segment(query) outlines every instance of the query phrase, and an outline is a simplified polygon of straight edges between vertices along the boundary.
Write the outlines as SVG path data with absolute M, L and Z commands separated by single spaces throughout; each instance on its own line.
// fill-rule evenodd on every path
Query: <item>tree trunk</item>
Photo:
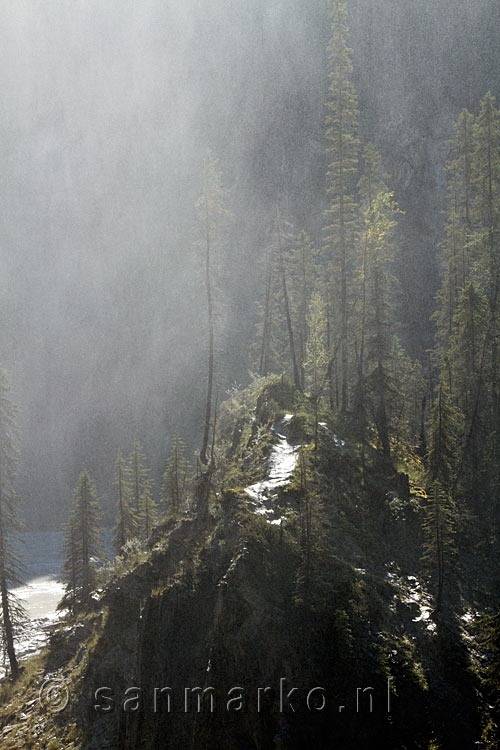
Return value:
M 260 358 L 259 367 L 259 375 L 264 376 L 268 374 L 269 364 L 270 331 L 271 323 L 271 299 L 272 277 L 272 250 L 269 251 L 265 293 L 264 314 L 262 337 Z
M 288 332 L 294 382 L 297 389 L 301 390 L 301 381 L 297 361 L 293 332 L 288 294 L 286 280 L 286 276 L 284 259 L 281 232 L 281 228 L 279 210 L 277 210 L 277 227 L 279 247 L 279 257 L 281 278 L 286 320 Z
M 125 515 L 123 496 L 122 469 L 121 463 L 118 468 L 118 478 L 119 500 L 119 510 L 120 516 L 119 527 L 120 531 L 119 546 L 119 552 L 125 544 L 126 540 L 126 535 L 124 513 Z
M 0 475 L 0 590 L 2 611 L 3 627 L 5 639 L 5 645 L 10 665 L 12 677 L 15 678 L 19 675 L 19 668 L 14 646 L 13 628 L 12 623 L 10 609 L 6 576 L 5 541 L 5 534 L 3 512 L 3 503 L 2 480 Z
M 212 400 L 214 373 L 214 330 L 213 307 L 210 266 L 210 231 L 207 200 L 205 197 L 206 213 L 206 243 L 205 266 L 205 280 L 207 295 L 207 313 L 208 335 L 208 367 L 207 392 L 204 429 L 202 447 L 200 453 L 200 460 L 205 466 L 208 462 L 207 453 L 209 438 L 212 408 Z
M 90 563 L 89 540 L 89 524 L 88 509 L 89 502 L 88 489 L 86 482 L 82 487 L 81 510 L 81 524 L 82 546 L 82 597 L 84 604 L 88 603 L 90 596 Z

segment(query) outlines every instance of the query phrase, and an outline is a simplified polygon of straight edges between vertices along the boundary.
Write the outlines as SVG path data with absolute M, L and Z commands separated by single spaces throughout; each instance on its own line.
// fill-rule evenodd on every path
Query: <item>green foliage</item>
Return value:
M 464 109 L 457 122 L 452 147 L 452 157 L 448 166 L 448 204 L 446 232 L 443 248 L 444 269 L 438 309 L 435 316 L 437 331 L 437 346 L 442 379 L 446 381 L 449 395 L 457 410 L 460 434 L 457 443 L 459 451 L 454 482 L 464 502 L 485 522 L 484 507 L 497 484 L 495 465 L 500 455 L 500 411 L 498 359 L 500 269 L 498 254 L 498 239 L 500 235 L 500 116 L 491 94 L 485 94 L 476 117 Z
M 281 372 L 285 367 L 285 334 L 280 304 L 281 294 L 276 247 L 272 244 L 266 249 L 265 269 L 263 283 L 263 294 L 256 306 L 257 317 L 255 342 L 250 353 L 251 367 L 262 377 L 266 377 L 271 373 Z
M 148 559 L 149 550 L 146 546 L 145 540 L 134 537 L 128 540 L 117 555 L 110 561 L 99 567 L 96 572 L 96 582 L 99 587 L 103 587 L 112 580 L 123 576 Z
M 342 218 L 348 232 L 354 233 L 356 204 L 354 197 L 355 180 L 357 172 L 359 152 L 359 142 L 357 128 L 358 105 L 356 92 L 352 79 L 353 72 L 351 58 L 352 52 L 349 46 L 349 36 L 346 3 L 334 0 L 332 18 L 332 34 L 329 47 L 330 77 L 329 93 L 327 105 L 328 110 L 326 135 L 328 154 L 330 160 L 328 172 L 328 193 L 331 203 L 326 215 L 330 221 L 330 238 L 333 248 L 337 248 L 343 240 L 339 225 Z M 339 247 L 340 255 L 345 251 Z
M 81 471 L 75 491 L 73 507 L 69 522 L 66 526 L 65 549 L 65 559 L 63 570 L 66 593 L 63 604 L 71 609 L 81 605 L 85 607 L 89 605 L 91 593 L 96 588 L 96 564 L 101 554 L 101 544 L 99 524 L 100 516 L 99 504 L 95 486 L 87 471 Z
M 484 724 L 482 738 L 485 747 L 491 750 L 497 747 L 500 741 L 500 612 L 497 611 L 493 614 L 489 613 L 483 616 L 479 623 L 481 631 L 480 640 L 480 651 L 482 658 L 481 681 L 481 691 L 484 707 Z
M 167 511 L 176 513 L 183 508 L 186 497 L 186 493 L 189 477 L 189 465 L 185 455 L 185 446 L 184 442 L 179 435 L 175 435 L 173 439 L 170 453 L 167 463 L 167 467 L 163 476 L 162 499 Z
M 352 340 L 350 308 L 353 296 L 352 284 L 357 232 L 357 204 L 355 192 L 357 177 L 359 152 L 357 95 L 352 79 L 351 49 L 349 48 L 346 3 L 334 0 L 332 18 L 332 35 L 328 51 L 330 68 L 330 79 L 327 106 L 326 130 L 325 134 L 329 161 L 327 175 L 328 206 L 325 213 L 326 221 L 325 237 L 329 260 L 329 270 L 334 284 L 331 293 L 335 321 L 334 326 L 339 329 L 340 365 L 340 395 L 342 409 L 345 413 L 348 406 L 349 344 Z
M 423 524 L 424 538 L 424 548 L 423 561 L 435 584 L 435 592 L 436 612 L 440 611 L 443 605 L 446 586 L 453 577 L 452 562 L 456 554 L 455 535 L 456 509 L 451 497 L 438 480 L 435 480 L 430 487 L 427 507 L 425 509 L 425 519 Z
M 292 443 L 305 444 L 311 441 L 312 431 L 311 425 L 313 421 L 313 417 L 303 408 L 300 410 L 295 412 L 288 424 L 288 440 Z
M 117 515 L 114 531 L 114 542 L 116 553 L 119 554 L 128 541 L 136 536 L 139 532 L 138 514 L 136 509 L 132 507 L 131 501 L 132 491 L 129 472 L 125 461 L 120 451 L 115 462 L 115 476 Z
M 142 445 L 139 441 L 135 441 L 127 460 L 126 471 L 127 482 L 130 487 L 130 507 L 136 520 L 137 534 L 145 538 L 149 537 L 154 523 L 156 519 L 156 505 L 152 497 L 152 492 L 150 474 Z
M 8 655 L 12 675 L 17 677 L 18 665 L 14 645 L 14 638 L 20 631 L 26 618 L 26 613 L 21 603 L 9 589 L 19 583 L 20 565 L 13 546 L 14 536 L 21 528 L 18 515 L 19 499 L 14 487 L 18 456 L 18 433 L 16 421 L 17 408 L 9 399 L 10 385 L 7 374 L 4 370 L 0 369 L 0 587 L 1 609 L 1 641 L 4 652 Z
M 455 472 L 457 456 L 457 445 L 459 421 L 459 417 L 451 401 L 449 394 L 445 385 L 441 382 L 437 398 L 432 411 L 429 448 L 427 460 L 427 482 L 429 486 L 436 482 L 446 491 L 451 491 L 452 483 Z
M 299 395 L 297 390 L 289 378 L 285 376 L 275 376 L 267 379 L 261 389 L 258 396 L 256 405 L 257 411 L 257 416 L 266 403 L 275 403 L 280 410 L 293 410 L 294 406 Z
M 204 464 L 208 464 L 208 454 L 209 436 L 213 418 L 212 411 L 212 404 L 215 364 L 214 360 L 216 284 L 214 280 L 214 253 L 221 240 L 221 219 L 229 214 L 224 205 L 226 190 L 222 185 L 222 181 L 217 162 L 211 151 L 207 150 L 204 161 L 203 174 L 203 192 L 196 204 L 199 222 L 199 237 L 197 243 L 201 249 L 204 281 L 207 298 L 207 344 L 208 356 L 207 379 L 207 393 L 202 446 L 200 452 L 200 461 Z
M 306 385 L 314 401 L 318 401 L 322 395 L 326 371 L 328 362 L 326 322 L 326 310 L 323 296 L 318 292 L 314 292 L 311 297 L 307 314 L 307 328 L 306 355 L 304 363 L 304 368 L 306 376 Z
M 295 245 L 287 255 L 286 265 L 290 282 L 290 295 L 292 303 L 292 313 L 293 327 L 296 334 L 296 342 L 302 390 L 305 385 L 305 375 L 304 371 L 307 354 L 306 350 L 308 333 L 307 315 L 311 304 L 311 299 L 318 284 L 318 253 L 310 236 L 303 230 L 298 236 Z

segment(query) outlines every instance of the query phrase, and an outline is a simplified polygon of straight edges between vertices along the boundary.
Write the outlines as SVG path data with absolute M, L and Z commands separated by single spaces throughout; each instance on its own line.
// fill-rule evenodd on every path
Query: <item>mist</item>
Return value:
M 11 375 L 15 400 L 19 404 L 22 441 L 19 485 L 29 526 L 55 526 L 66 517 L 78 471 L 85 465 L 94 476 L 109 511 L 114 456 L 135 438 L 144 441 L 158 483 L 173 434 L 180 431 L 192 449 L 199 447 L 204 395 L 204 300 L 197 247 L 195 202 L 200 193 L 203 154 L 209 146 L 218 157 L 232 215 L 225 250 L 225 284 L 217 308 L 217 386 L 222 390 L 248 379 L 248 352 L 255 325 L 254 299 L 259 293 L 263 254 L 270 217 L 276 202 L 299 230 L 305 227 L 320 246 L 326 161 L 323 137 L 327 81 L 326 46 L 330 32 L 327 0 L 244 0 L 112 2 L 51 0 L 0 4 L 1 212 L 1 361 Z M 428 318 L 437 284 L 436 248 L 441 231 L 445 188 L 442 172 L 452 121 L 463 106 L 474 107 L 487 89 L 499 94 L 497 29 L 500 13 L 497 2 L 357 0 L 350 3 L 354 72 L 360 98 L 360 130 L 374 134 L 405 216 L 400 223 L 399 274 L 402 333 L 411 354 L 421 357 L 433 335 Z

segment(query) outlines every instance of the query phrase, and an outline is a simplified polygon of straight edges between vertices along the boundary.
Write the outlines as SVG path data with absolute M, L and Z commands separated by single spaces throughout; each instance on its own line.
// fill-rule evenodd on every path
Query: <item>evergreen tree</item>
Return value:
M 157 506 L 152 494 L 150 482 L 145 487 L 141 497 L 141 504 L 143 512 L 143 530 L 145 539 L 148 539 L 157 520 Z
M 304 645 L 310 643 L 315 629 L 315 615 L 324 608 L 325 597 L 332 596 L 332 583 L 330 573 L 331 552 L 328 537 L 329 522 L 322 499 L 322 492 L 318 486 L 317 477 L 314 467 L 315 463 L 305 449 L 301 449 L 298 462 L 299 496 L 299 529 L 300 561 L 297 573 L 296 600 L 303 612 L 303 633 Z
M 175 512 L 179 511 L 184 504 L 186 488 L 188 478 L 189 466 L 188 462 L 185 457 L 185 444 L 179 435 L 175 435 L 173 441 L 171 451 L 167 463 L 167 467 L 163 476 L 163 483 L 162 496 L 165 504 L 168 511 Z
M 127 471 L 126 475 L 130 488 L 130 506 L 136 522 L 137 535 L 145 537 L 149 536 L 150 531 L 155 518 L 155 509 L 151 494 L 151 480 L 142 444 L 138 441 L 134 441 L 131 452 L 127 461 Z
M 488 417 L 496 434 L 496 443 L 493 460 L 497 462 L 500 458 L 500 412 L 498 351 L 500 331 L 499 326 L 500 260 L 500 112 L 496 109 L 494 97 L 488 92 L 481 102 L 480 110 L 474 128 L 474 146 L 473 179 L 476 190 L 476 209 L 478 221 L 474 251 L 478 254 L 482 261 L 477 271 L 480 283 L 488 300 L 489 315 L 486 337 L 487 353 L 483 378 L 487 393 L 489 413 Z
M 301 387 L 301 380 L 296 348 L 292 317 L 291 305 L 288 290 L 287 274 L 285 260 L 282 226 L 279 209 L 277 207 L 276 216 L 275 229 L 277 241 L 278 255 L 278 265 L 281 282 L 281 287 L 286 326 L 287 331 L 291 361 L 293 378 L 295 385 L 300 391 Z
M 10 386 L 6 372 L 0 369 L 0 583 L 2 644 L 8 656 L 12 677 L 17 677 L 19 669 L 14 643 L 16 632 L 22 625 L 26 617 L 23 607 L 8 588 L 19 583 L 19 562 L 13 549 L 13 535 L 21 529 L 18 517 L 19 500 L 14 488 L 18 455 L 17 450 L 17 431 L 16 418 L 17 408 L 9 399 Z
M 326 345 L 326 312 L 323 298 L 319 292 L 314 292 L 310 301 L 307 318 L 307 329 L 308 333 L 306 345 L 306 357 L 304 365 L 306 377 L 306 384 L 309 390 L 314 407 L 315 418 L 314 441 L 315 451 L 318 446 L 318 421 L 319 405 L 324 386 L 325 374 L 328 362 L 328 355 Z
M 266 251 L 265 270 L 263 277 L 263 294 L 257 306 L 256 340 L 251 352 L 252 371 L 254 368 L 262 378 L 273 373 L 282 372 L 285 367 L 285 350 L 283 330 L 283 324 L 280 307 L 281 293 L 280 276 L 277 261 L 277 249 L 273 240 Z
M 427 481 L 429 487 L 437 482 L 445 492 L 450 492 L 453 486 L 454 474 L 456 470 L 457 452 L 457 444 L 459 428 L 459 416 L 453 405 L 445 385 L 441 382 L 432 412 L 429 441 L 429 448 L 426 465 Z
M 332 299 L 338 299 L 337 321 L 340 332 L 340 385 L 341 407 L 344 412 L 348 409 L 348 386 L 351 292 L 353 268 L 355 259 L 357 206 L 355 192 L 359 145 L 357 119 L 358 113 L 356 92 L 352 79 L 351 51 L 348 44 L 347 8 L 344 2 L 333 0 L 332 35 L 329 47 L 330 77 L 326 136 L 329 161 L 328 172 L 328 207 L 326 211 L 326 240 L 332 276 L 338 280 L 338 290 L 332 291 Z
M 380 155 L 373 144 L 368 144 L 364 153 L 364 173 L 359 182 L 359 190 L 362 212 L 362 224 L 361 243 L 363 252 L 362 261 L 359 271 L 360 305 L 359 320 L 356 341 L 357 376 L 355 385 L 353 410 L 358 434 L 362 450 L 362 464 L 364 473 L 366 432 L 368 424 L 367 371 L 367 333 L 369 314 L 373 315 L 373 310 L 369 310 L 369 301 L 370 281 L 373 274 L 374 263 L 375 257 L 373 251 L 375 208 L 375 199 L 380 200 L 379 196 L 388 194 L 383 180 Z M 389 258 L 383 258 L 384 271 Z M 381 309 L 386 310 L 386 302 Z
M 367 318 L 363 320 L 362 349 L 365 348 L 364 339 L 366 334 L 366 348 L 367 366 L 366 381 L 374 420 L 383 453 L 388 456 L 390 452 L 390 395 L 393 390 L 391 368 L 390 304 L 389 297 L 390 277 L 389 264 L 393 256 L 392 234 L 396 223 L 395 217 L 399 210 L 392 193 L 382 192 L 375 196 L 364 214 L 364 235 L 363 240 L 365 248 L 364 274 L 366 278 L 363 282 L 363 286 L 366 290 L 366 310 Z M 363 403 L 367 400 L 363 396 Z
M 474 126 L 474 145 L 473 180 L 477 198 L 475 203 L 479 233 L 477 244 L 483 258 L 482 267 L 485 288 L 488 292 L 490 305 L 495 315 L 498 302 L 500 266 L 498 248 L 498 241 L 500 234 L 500 112 L 496 109 L 494 97 L 488 92 L 481 102 L 480 110 Z
M 474 210 L 472 176 L 473 152 L 473 134 L 474 116 L 464 109 L 455 125 L 455 138 L 451 141 L 452 157 L 447 166 L 448 180 L 448 212 L 445 230 L 445 239 L 442 244 L 443 254 L 443 273 L 441 287 L 438 298 L 440 304 L 436 314 L 438 343 L 441 354 L 445 355 L 453 330 L 453 322 L 460 295 L 466 285 L 471 279 L 472 266 L 471 239 L 474 223 Z
M 436 613 L 442 609 L 446 581 L 451 577 L 451 563 L 456 553 L 455 541 L 456 507 L 452 497 L 453 477 L 456 465 L 456 445 L 458 426 L 458 420 L 445 386 L 441 383 L 432 414 L 429 451 L 427 462 L 428 503 L 425 511 L 424 530 L 424 554 L 423 559 L 436 582 Z
M 66 585 L 66 589 L 65 594 L 58 605 L 58 609 L 69 609 L 72 615 L 74 614 L 78 606 L 80 596 L 79 577 L 78 572 L 80 568 L 80 558 L 77 530 L 77 525 L 72 523 L 71 520 L 65 526 L 64 552 L 63 575 L 63 579 Z
M 423 560 L 436 583 L 435 604 L 435 615 L 442 610 L 446 583 L 451 576 L 451 564 L 456 553 L 455 542 L 455 526 L 456 510 L 451 497 L 444 489 L 437 479 L 430 487 L 423 528 L 425 541 Z
M 294 246 L 288 254 L 286 265 L 289 270 L 291 299 L 293 308 L 292 319 L 297 341 L 296 352 L 302 391 L 305 386 L 305 378 L 304 365 L 306 357 L 307 325 L 307 317 L 311 298 L 317 282 L 317 270 L 316 265 L 317 253 L 307 232 L 301 231 Z
M 200 459 L 203 464 L 208 464 L 207 452 L 209 444 L 210 429 L 212 421 L 212 405 L 214 382 L 214 351 L 215 329 L 214 290 L 213 270 L 214 260 L 213 256 L 220 238 L 220 218 L 228 213 L 224 206 L 226 191 L 223 187 L 216 160 L 210 151 L 206 152 L 204 163 L 203 178 L 203 192 L 196 204 L 199 219 L 200 231 L 200 238 L 198 243 L 202 251 L 204 264 L 204 280 L 207 298 L 207 320 L 208 352 L 207 383 L 207 391 L 203 437 L 200 453 Z
M 114 483 L 116 487 L 117 499 L 116 497 L 117 511 L 117 517 L 114 529 L 114 542 L 116 553 L 120 554 L 127 541 L 137 536 L 138 532 L 138 520 L 136 514 L 131 506 L 131 494 L 130 473 L 127 469 L 127 465 L 120 451 L 119 450 L 115 465 L 115 478 Z
M 464 109 L 456 125 L 452 159 L 448 167 L 448 213 L 444 251 L 444 273 L 436 316 L 438 348 L 441 370 L 448 383 L 448 388 L 463 418 L 463 435 L 455 485 L 461 480 L 464 496 L 480 510 L 480 502 L 491 495 L 491 481 L 498 482 L 497 472 L 491 468 L 500 460 L 500 403 L 498 387 L 498 335 L 500 267 L 498 254 L 500 222 L 500 121 L 493 97 L 489 93 L 482 99 L 479 115 L 475 118 Z
M 258 371 L 260 376 L 264 376 L 269 373 L 269 369 L 271 341 L 272 310 L 272 305 L 273 297 L 272 293 L 273 273 L 273 257 L 272 248 L 269 248 L 267 254 L 267 265 L 265 279 L 265 289 L 261 320 L 260 325 L 260 341 L 259 364 Z
M 488 707 L 489 720 L 485 728 L 483 735 L 484 746 L 488 748 L 498 747 L 500 740 L 500 613 L 497 608 L 496 613 L 484 615 L 480 623 L 483 631 L 482 642 L 483 659 L 482 690 L 481 689 L 484 705 Z
M 483 290 L 474 282 L 469 282 L 465 289 L 461 291 L 454 319 L 454 330 L 443 365 L 456 405 L 462 415 L 464 435 L 461 441 L 462 453 L 457 471 L 457 481 L 461 479 L 465 493 L 471 502 L 475 503 L 481 494 L 482 484 L 480 480 L 483 448 L 486 438 L 484 431 L 487 421 L 486 364 L 488 344 L 488 302 Z
M 90 595 L 96 584 L 95 561 L 101 552 L 99 521 L 100 517 L 99 505 L 95 487 L 87 471 L 81 471 L 77 485 L 74 491 L 74 502 L 70 519 L 66 527 L 64 575 L 66 586 L 66 601 L 86 607 L 90 600 Z

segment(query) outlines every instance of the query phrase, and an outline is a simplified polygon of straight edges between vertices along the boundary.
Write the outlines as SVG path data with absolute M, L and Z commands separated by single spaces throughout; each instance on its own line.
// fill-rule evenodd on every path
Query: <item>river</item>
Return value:
M 47 641 L 50 630 L 61 615 L 57 611 L 57 606 L 64 592 L 64 586 L 59 580 L 62 574 L 64 534 L 60 531 L 23 532 L 16 540 L 15 551 L 21 563 L 23 584 L 12 589 L 12 593 L 16 595 L 25 608 L 28 618 L 26 625 L 16 639 L 16 651 L 19 659 L 24 659 L 40 650 Z M 0 677 L 5 674 L 5 664 L 0 662 Z

